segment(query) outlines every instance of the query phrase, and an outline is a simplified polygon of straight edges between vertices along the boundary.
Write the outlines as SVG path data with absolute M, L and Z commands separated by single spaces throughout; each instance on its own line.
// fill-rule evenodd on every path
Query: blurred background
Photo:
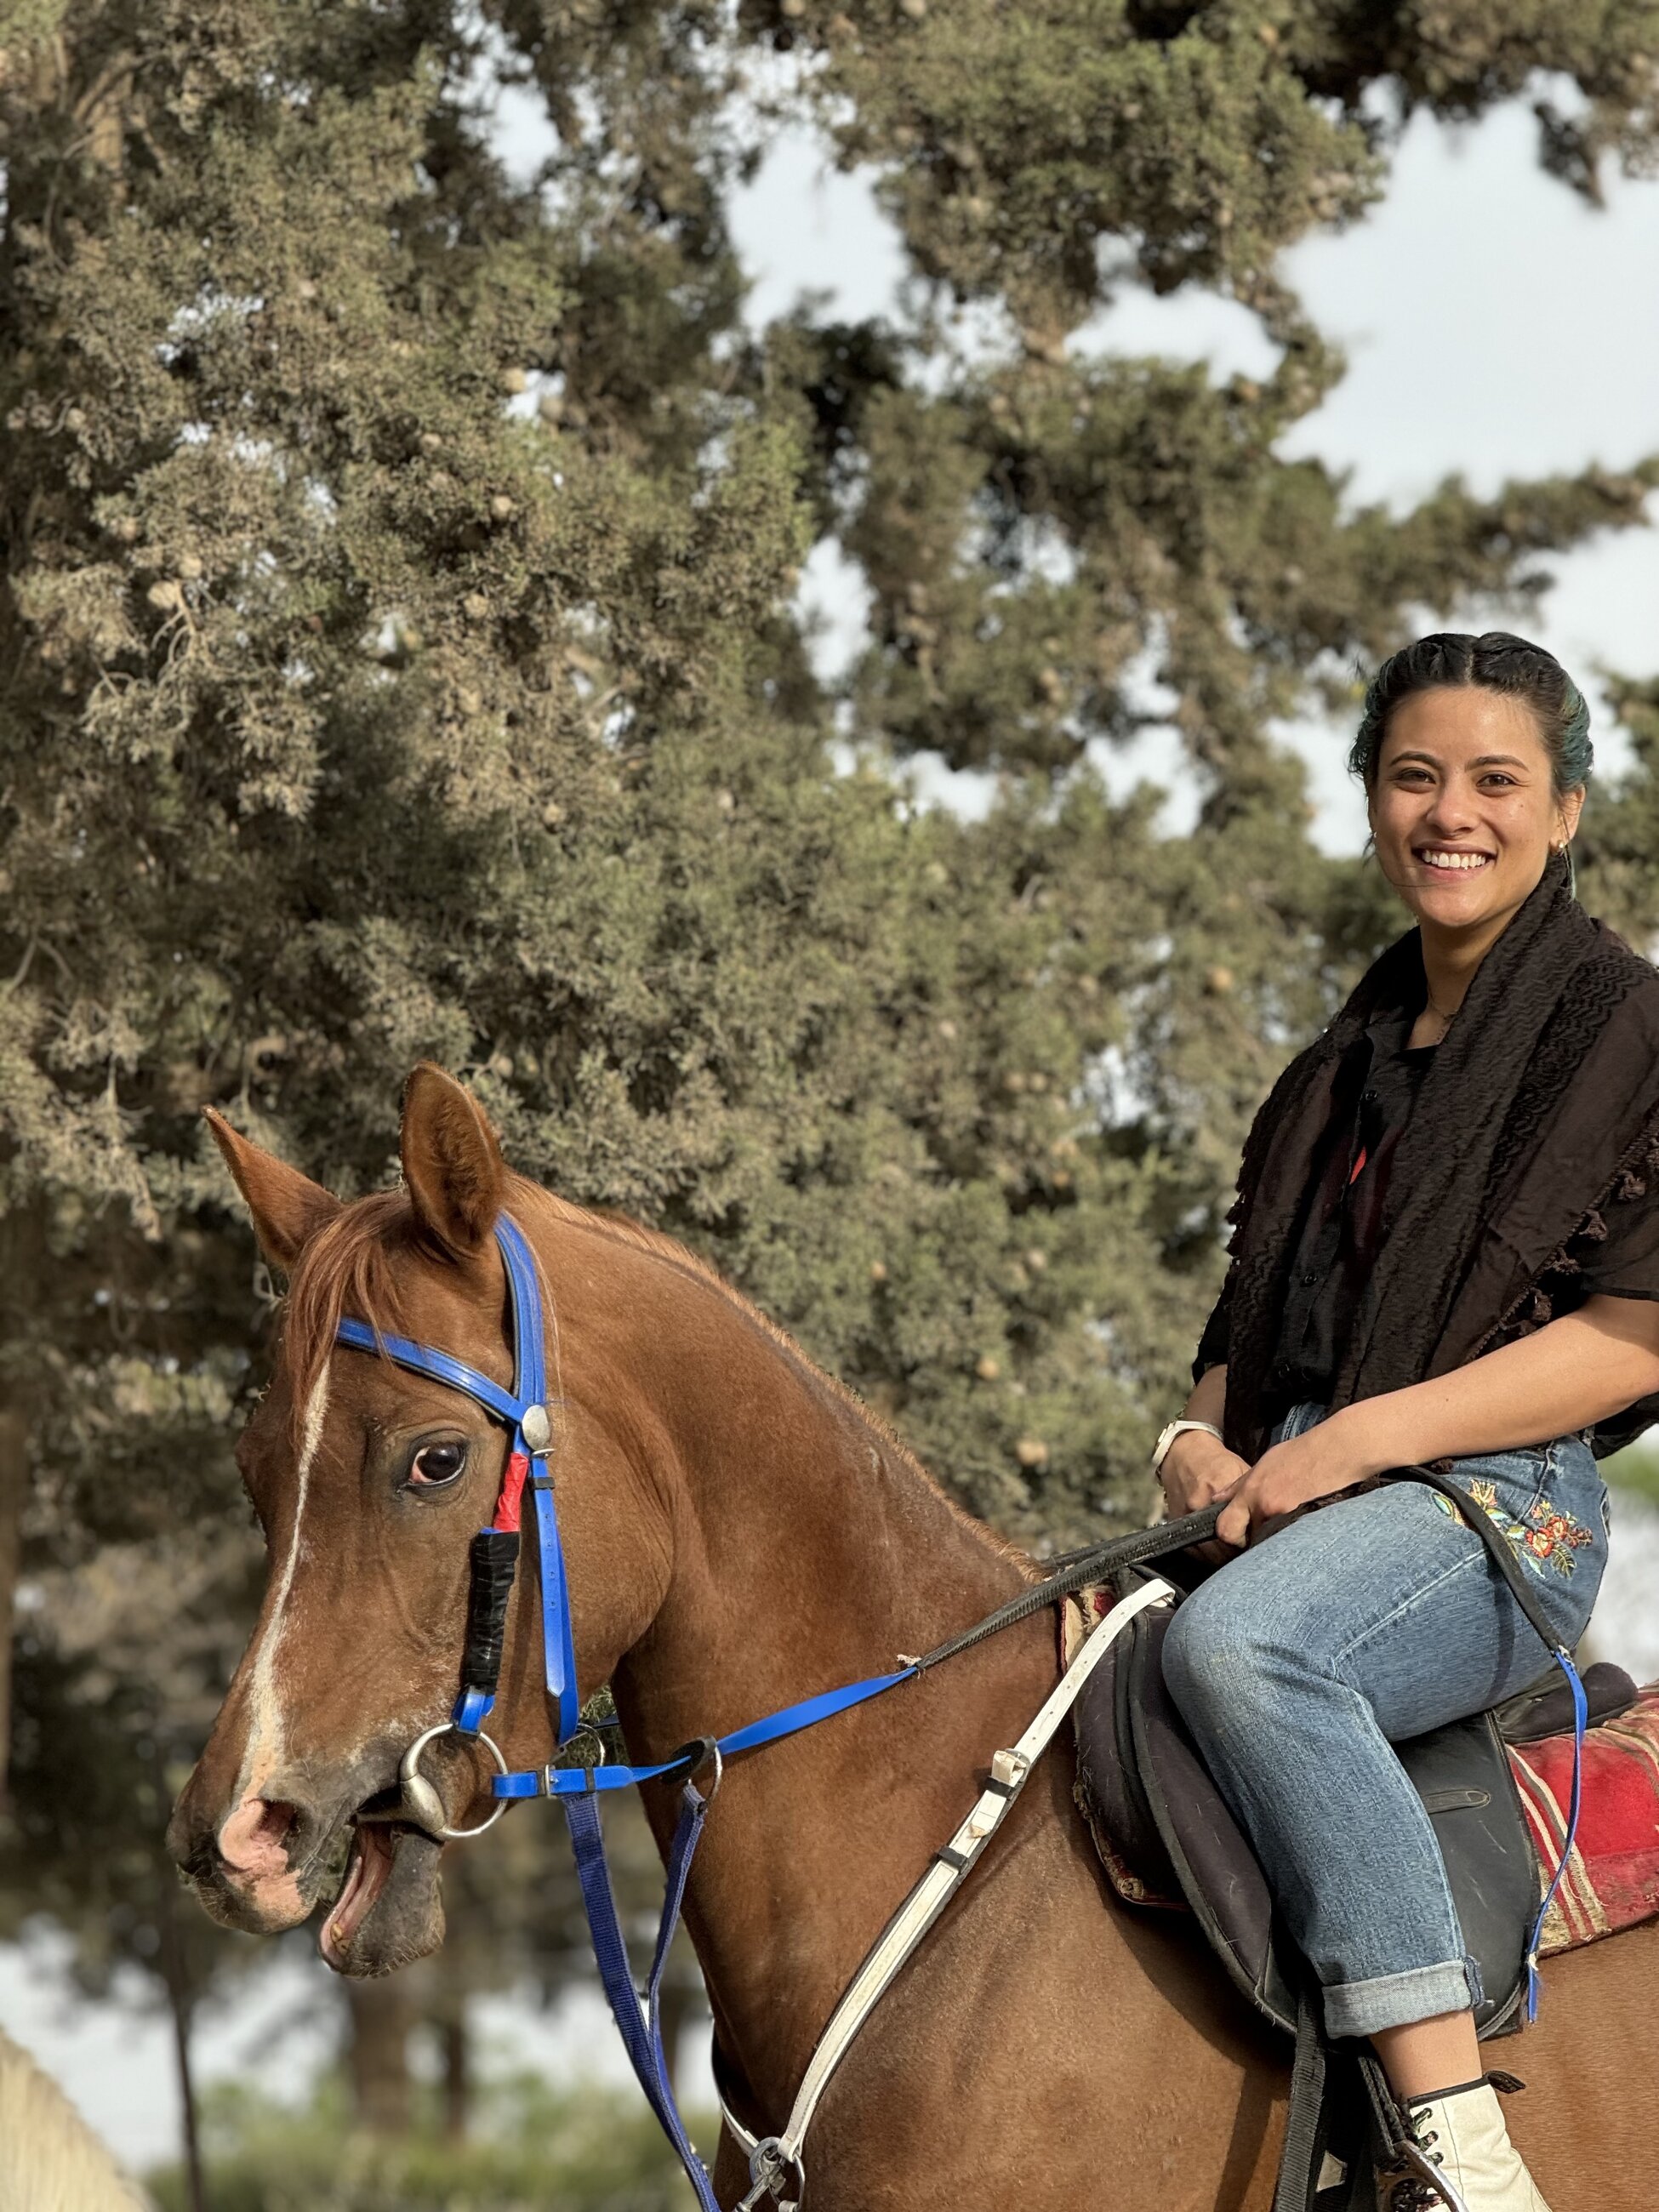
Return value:
M 1648 521 L 1659 467 L 1659 30 L 1638 11 L 1593 22 L 1565 0 L 1507 11 L 916 0 L 447 4 L 447 0 L 10 0 L 0 8 L 0 380 L 7 585 L 0 605 L 0 2027 L 29 2048 L 163 2203 L 233 2212 L 685 2203 L 612 2054 L 561 1840 L 531 1809 L 448 1865 L 444 1951 L 386 1983 L 337 1981 L 305 1932 L 263 1944 L 212 1928 L 174 1884 L 159 1837 L 247 1630 L 261 1564 L 229 1449 L 264 1370 L 274 1293 L 198 1120 L 204 1103 L 348 1194 L 392 1176 L 400 1082 L 427 1055 L 473 1083 L 526 1172 L 684 1237 L 890 1419 L 965 1504 L 1041 1553 L 1146 1518 L 1146 1464 L 1218 1285 L 1237 1149 L 1256 1102 L 1403 918 L 1361 851 L 1364 811 L 1343 764 L 1365 670 L 1421 628 L 1507 625 L 1551 645 L 1594 699 L 1597 769 L 1576 849 L 1582 897 L 1646 951 L 1659 945 L 1659 552 Z M 1659 1450 L 1622 1454 L 1595 1655 L 1659 1674 Z M 684 2094 L 707 2105 L 707 2018 L 689 1957 L 674 1988 Z M 618 1805 L 611 1832 L 641 1929 L 658 1870 L 638 1815 Z

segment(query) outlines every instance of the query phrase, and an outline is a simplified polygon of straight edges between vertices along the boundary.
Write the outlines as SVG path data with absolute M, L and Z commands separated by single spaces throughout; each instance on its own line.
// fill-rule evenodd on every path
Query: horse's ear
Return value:
M 412 1072 L 404 1091 L 400 1146 L 403 1171 L 417 1218 L 425 1231 L 443 1248 L 459 1257 L 476 1252 L 491 1234 L 505 1199 L 507 1170 L 495 1131 L 479 1105 L 460 1084 L 438 1066 L 422 1062 Z
M 213 1108 L 204 1110 L 211 1133 L 250 1212 L 258 1242 L 267 1261 L 285 1273 L 291 1273 L 303 1247 L 342 1210 L 341 1200 L 273 1155 L 241 1135 Z

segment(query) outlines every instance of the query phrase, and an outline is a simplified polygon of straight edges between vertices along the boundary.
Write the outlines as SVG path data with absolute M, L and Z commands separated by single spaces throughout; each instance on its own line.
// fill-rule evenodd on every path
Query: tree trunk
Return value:
M 0 1403 L 0 1811 L 4 1811 L 10 1737 L 12 1654 L 15 1588 L 20 1568 L 22 1513 L 27 1479 L 27 1422 L 22 1409 L 14 1402 Z
M 694 1961 L 683 1956 L 672 1962 L 660 1992 L 659 2010 L 663 2045 L 671 2087 L 678 2100 L 679 2090 L 681 2045 L 687 2027 L 705 2005 L 704 1990 Z
M 371 1980 L 347 1980 L 345 1989 L 349 2021 L 349 2040 L 347 2055 L 356 2125 L 368 2131 L 389 2135 L 407 2132 L 412 2118 L 407 2045 L 414 2012 L 403 1976 Z
M 178 1902 L 176 1878 L 171 1863 L 163 1860 L 157 1868 L 161 1894 L 158 1917 L 161 1942 L 161 1960 L 173 2031 L 175 2064 L 180 2099 L 182 2137 L 189 2212 L 208 2212 L 191 2045 L 191 2030 L 193 2008 L 176 1917 Z
M 468 2133 L 471 2087 L 469 2029 L 463 2005 L 438 2021 L 442 2069 L 442 2122 L 445 2138 L 453 2142 L 463 2142 Z

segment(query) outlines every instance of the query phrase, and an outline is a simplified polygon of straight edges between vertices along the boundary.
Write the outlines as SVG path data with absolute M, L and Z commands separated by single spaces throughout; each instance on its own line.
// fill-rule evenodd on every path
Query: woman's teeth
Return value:
M 1469 872 L 1488 864 L 1492 856 L 1484 854 L 1443 852 L 1420 848 L 1418 857 L 1428 865 L 1440 869 Z

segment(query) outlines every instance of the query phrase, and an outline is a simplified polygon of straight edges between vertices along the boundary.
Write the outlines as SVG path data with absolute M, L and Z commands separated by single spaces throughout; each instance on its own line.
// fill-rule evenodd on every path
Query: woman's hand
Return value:
M 1178 1518 L 1198 1510 L 1231 1493 L 1250 1470 L 1249 1462 L 1225 1447 L 1218 1439 L 1200 1430 L 1184 1431 L 1174 1439 L 1158 1472 L 1171 1517 Z
M 1354 1433 L 1338 1413 L 1296 1437 L 1271 1446 L 1231 1490 L 1216 1532 L 1222 1541 L 1236 1548 L 1243 1547 L 1253 1531 L 1259 1534 L 1264 1524 L 1291 1515 L 1314 1502 L 1351 1488 L 1380 1471 L 1374 1458 L 1363 1456 Z

